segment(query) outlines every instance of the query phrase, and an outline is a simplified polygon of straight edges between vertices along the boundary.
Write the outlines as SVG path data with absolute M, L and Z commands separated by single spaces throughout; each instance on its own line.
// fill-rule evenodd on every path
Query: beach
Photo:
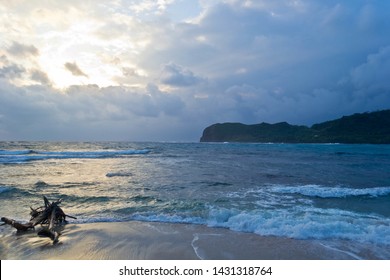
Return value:
M 344 241 L 332 241 L 300 240 L 282 237 L 264 236 L 248 233 L 237 232 L 220 228 L 214 228 L 198 225 L 132 221 L 127 222 L 76 224 L 67 224 L 61 230 L 62 234 L 58 244 L 53 245 L 50 239 L 38 237 L 34 231 L 18 234 L 10 227 L 2 229 L 0 258 L 4 260 L 44 260 L 48 259 L 69 260 L 205 260 L 243 260 L 247 259 L 286 260 L 334 260 L 357 259 L 378 259 L 379 248 L 371 248 L 370 244 L 357 246 Z M 382 252 L 387 252 L 390 248 L 382 248 Z M 345 251 L 341 250 L 342 246 L 346 247 Z M 335 246 L 337 242 L 337 250 Z

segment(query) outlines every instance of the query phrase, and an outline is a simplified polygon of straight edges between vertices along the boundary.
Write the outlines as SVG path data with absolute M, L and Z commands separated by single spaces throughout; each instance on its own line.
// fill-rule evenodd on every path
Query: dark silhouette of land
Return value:
M 390 110 L 383 110 L 374 112 L 360 113 L 321 123 L 312 125 L 311 127 L 300 125 L 291 125 L 286 122 L 282 122 L 274 124 L 263 123 L 251 125 L 247 125 L 240 123 L 223 123 L 214 124 L 204 129 L 200 142 L 261 142 L 266 143 L 270 142 L 275 143 L 339 143 L 362 144 L 390 144 Z

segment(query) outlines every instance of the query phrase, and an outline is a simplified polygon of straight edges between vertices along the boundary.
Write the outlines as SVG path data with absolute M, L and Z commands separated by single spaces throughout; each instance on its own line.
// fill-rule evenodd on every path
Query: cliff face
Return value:
M 338 119 L 317 124 L 310 127 L 304 126 L 291 125 L 285 122 L 273 124 L 263 123 L 252 125 L 247 125 L 239 123 L 231 123 L 215 124 L 208 127 L 204 130 L 200 142 L 262 142 L 285 143 L 360 143 L 383 144 L 390 144 L 390 110 L 384 110 L 370 113 L 356 114 Z

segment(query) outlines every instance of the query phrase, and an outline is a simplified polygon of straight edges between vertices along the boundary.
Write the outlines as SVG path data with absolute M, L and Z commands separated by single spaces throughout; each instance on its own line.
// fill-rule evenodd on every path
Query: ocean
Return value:
M 43 206 L 42 196 L 46 196 L 51 200 L 63 199 L 62 208 L 67 214 L 78 217 L 71 223 L 84 223 L 134 221 L 195 224 L 224 228 L 237 232 L 247 232 L 265 236 L 276 236 L 296 239 L 328 241 L 339 240 L 381 248 L 380 257 L 390 259 L 390 247 L 390 145 L 299 144 L 213 143 L 83 142 L 0 142 L 0 216 L 28 222 L 30 207 Z

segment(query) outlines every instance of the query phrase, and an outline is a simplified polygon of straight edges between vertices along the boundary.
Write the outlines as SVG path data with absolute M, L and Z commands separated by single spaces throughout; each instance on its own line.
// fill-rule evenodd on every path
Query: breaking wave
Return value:
M 148 149 L 130 149 L 128 150 L 114 150 L 82 151 L 45 151 L 23 150 L 0 150 L 0 164 L 18 164 L 33 161 L 52 159 L 96 159 L 107 158 L 124 157 L 126 156 L 148 154 L 151 151 Z
M 350 211 L 335 209 L 323 209 L 307 207 L 298 207 L 294 210 L 290 209 L 258 210 L 245 211 L 236 209 L 210 207 L 207 216 L 190 216 L 171 213 L 135 213 L 129 216 L 124 220 L 134 220 L 152 222 L 185 223 L 194 224 L 202 224 L 211 227 L 219 227 L 241 232 L 245 232 L 268 236 L 277 236 L 301 239 L 331 239 L 335 238 L 380 244 L 386 245 L 390 245 L 390 219 L 383 219 L 375 215 L 361 214 Z
M 390 245 L 390 219 L 385 219 L 372 215 L 359 214 L 354 212 L 337 209 L 324 209 L 308 207 L 298 207 L 295 209 L 274 209 L 271 211 L 239 211 L 232 209 L 218 209 L 214 208 L 210 210 L 210 216 L 207 222 L 209 226 L 223 227 L 238 231 L 250 232 L 262 235 L 284 236 L 292 238 L 303 239 L 326 239 L 337 238 L 353 240 L 361 242 L 369 242 Z
M 383 187 L 361 188 L 351 188 L 338 186 L 334 187 L 330 187 L 318 185 L 304 185 L 302 186 L 275 186 L 271 188 L 271 191 L 276 193 L 291 194 L 298 194 L 310 197 L 331 198 L 341 198 L 359 196 L 366 196 L 375 197 L 386 196 L 390 195 L 390 187 Z

